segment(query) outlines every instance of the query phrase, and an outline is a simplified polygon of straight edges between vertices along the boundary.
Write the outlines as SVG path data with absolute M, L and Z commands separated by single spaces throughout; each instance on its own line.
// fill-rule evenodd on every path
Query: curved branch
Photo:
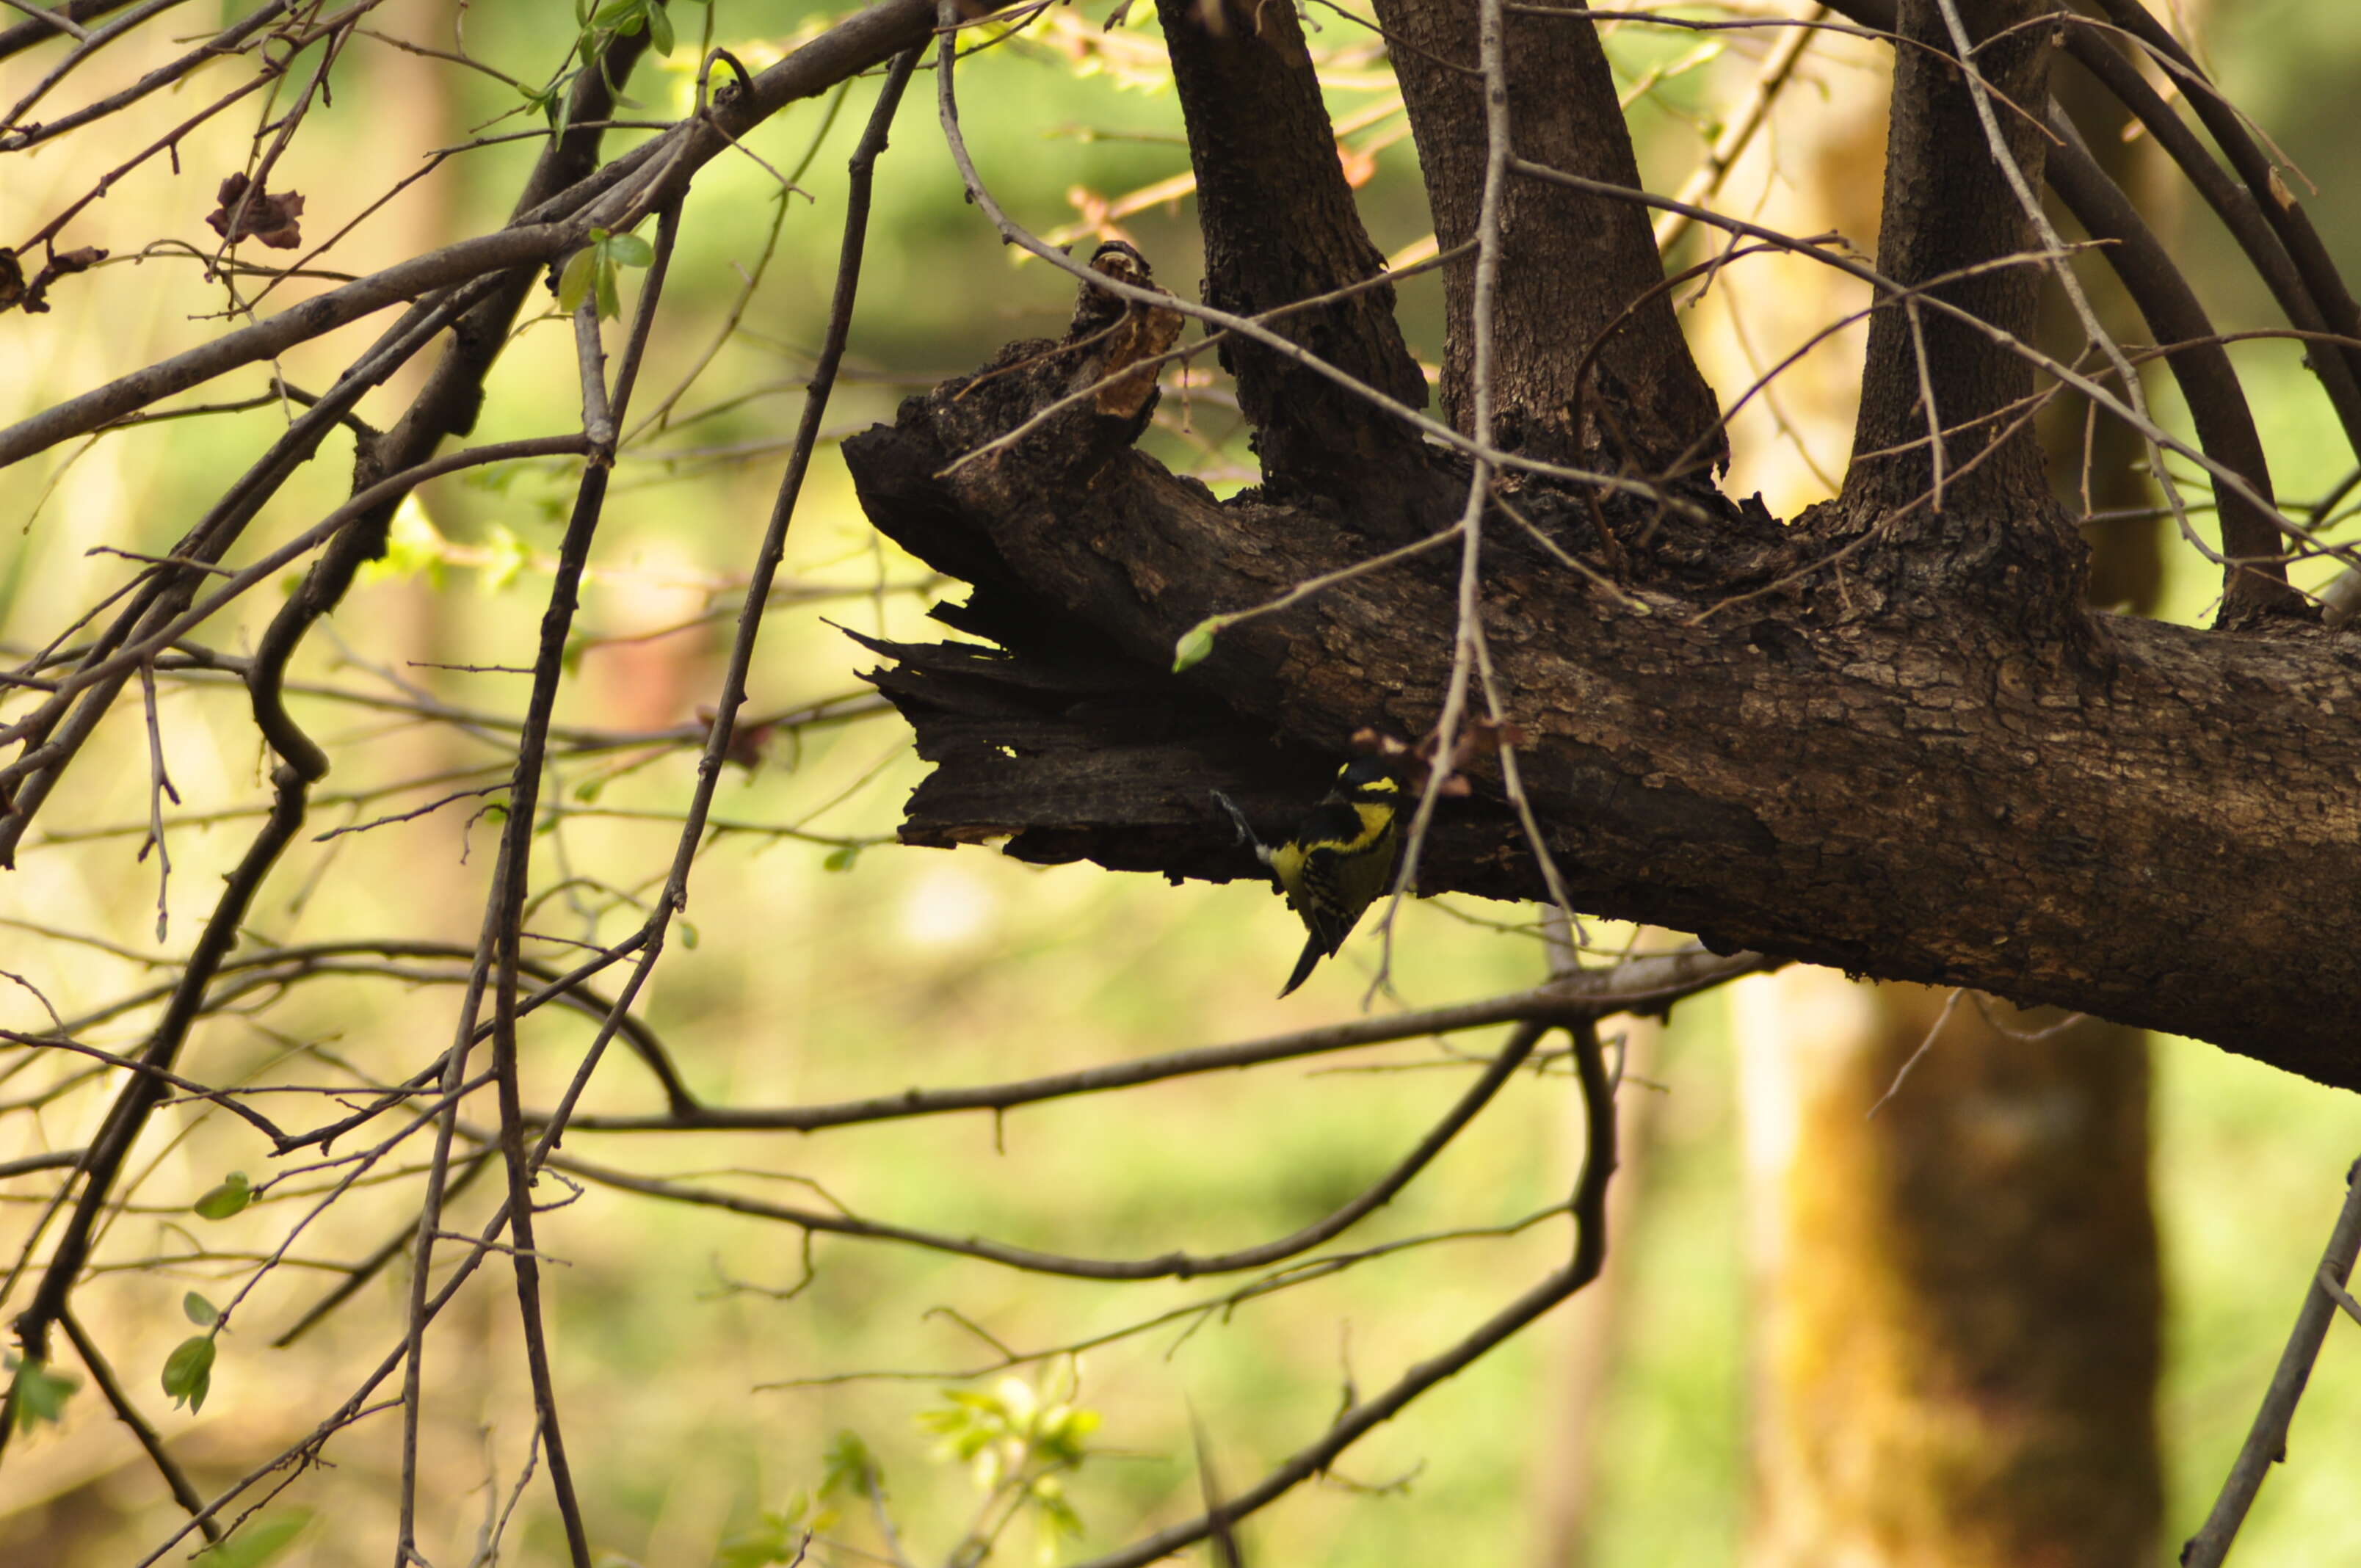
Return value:
M 2355 301 L 2300 202 L 2287 187 L 2234 106 L 2225 100 L 2181 45 L 2136 0 L 2098 0 L 2107 16 L 2149 49 L 2184 86 L 2184 95 L 2253 197 L 2256 205 L 2285 247 L 2328 330 L 2347 340 L 2361 340 L 2361 304 Z M 2361 346 L 2340 349 L 2349 375 L 2361 379 Z
M 2070 117 L 2054 100 L 2049 106 L 2049 126 L 2061 141 L 2049 153 L 2048 175 L 2051 187 L 2086 233 L 2109 242 L 2105 257 L 2166 355 L 2205 452 L 2244 477 L 2253 493 L 2273 498 L 2267 458 L 2236 372 L 2196 295 L 2132 203 L 2092 158 Z M 2230 624 L 2259 610 L 2296 609 L 2303 602 L 2286 587 L 2284 538 L 2270 518 L 2237 491 L 2224 489 L 2219 497 L 2223 553 L 2228 558 L 2223 619 Z
M 1584 1094 L 1587 1136 L 1583 1168 L 1570 1207 L 1577 1227 L 1574 1255 L 1566 1266 L 1540 1282 L 1462 1340 L 1435 1356 L 1413 1365 L 1372 1401 L 1348 1409 L 1320 1438 L 1293 1453 L 1256 1485 L 1221 1506 L 1222 1521 L 1231 1526 L 1330 1467 L 1353 1443 L 1398 1414 L 1425 1392 L 1468 1366 L 1595 1279 L 1604 1261 L 1607 1240 L 1607 1189 L 1617 1161 L 1614 1102 L 1594 1029 L 1576 1030 L 1576 1051 Z M 1087 1561 L 1077 1568 L 1141 1568 L 1205 1538 L 1215 1526 L 1207 1515 L 1165 1530 L 1120 1551 Z
M 644 1177 L 571 1157 L 552 1157 L 554 1168 L 618 1189 L 675 1201 L 783 1222 L 808 1231 L 892 1242 L 991 1262 L 1029 1272 L 1097 1280 L 1184 1279 L 1268 1266 L 1327 1242 L 1392 1200 L 1488 1105 L 1554 1024 L 1526 1021 L 1519 1025 L 1483 1075 L 1397 1165 L 1370 1187 L 1322 1219 L 1283 1237 L 1242 1249 L 1200 1256 L 1176 1251 L 1140 1260 L 1103 1260 L 1048 1253 L 975 1238 L 959 1239 L 945 1234 L 697 1188 L 666 1179 Z
M 2086 26 L 2069 28 L 2066 44 L 2077 60 L 2107 87 L 2172 159 L 2242 250 L 2290 324 L 2301 332 L 2326 333 L 2329 318 L 2266 213 L 2267 206 L 2225 172 L 2172 106 L 2160 96 L 2125 56 Z M 2307 355 L 2304 361 L 2317 376 L 2351 447 L 2361 454 L 2361 378 L 2357 378 L 2353 347 L 2342 351 Z
M 1542 1021 L 1565 1026 L 1620 1013 L 1661 1016 L 1676 1002 L 1743 975 L 1778 967 L 1760 954 L 1715 955 L 1701 950 L 1628 959 L 1608 970 L 1582 970 L 1529 992 L 1390 1017 L 1357 1020 L 1224 1046 L 1166 1053 L 1073 1071 L 966 1089 L 922 1090 L 830 1104 L 778 1108 L 700 1107 L 685 1115 L 644 1116 L 609 1114 L 575 1117 L 568 1124 L 576 1130 L 610 1133 L 673 1131 L 677 1129 L 814 1131 L 837 1126 L 972 1111 L 1002 1112 L 1062 1098 L 1126 1089 L 1206 1072 L 1236 1069 L 1341 1050 L 1519 1021 Z

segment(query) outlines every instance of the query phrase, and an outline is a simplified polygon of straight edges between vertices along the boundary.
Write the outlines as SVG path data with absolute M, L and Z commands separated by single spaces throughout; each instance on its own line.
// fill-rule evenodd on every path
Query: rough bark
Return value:
M 1860 457 L 1876 469 L 1803 527 L 1782 529 L 1758 507 L 1603 498 L 1642 615 L 1499 522 L 1487 531 L 1482 609 L 1510 714 L 1532 738 L 1521 771 L 1578 906 L 1885 978 L 1959 984 L 2210 1039 L 2330 1082 L 2361 1085 L 2340 1004 L 2361 986 L 2361 909 L 2336 894 L 2307 901 L 2297 942 L 2279 890 L 2320 887 L 2323 850 L 2361 834 L 2360 656 L 2313 627 L 2214 634 L 2089 614 L 2081 604 L 2082 546 L 2048 491 L 2037 444 L 2019 433 L 1929 506 L 1925 454 Z M 1019 343 L 978 378 L 948 383 L 844 449 L 871 518 L 917 555 L 978 587 L 951 623 L 1005 650 L 894 650 L 905 667 L 881 677 L 940 767 L 913 798 L 905 838 L 932 844 L 1012 836 L 1012 854 L 1218 878 L 1255 874 L 1205 792 L 1300 794 L 1365 725 L 1415 738 L 1434 723 L 1454 649 L 1455 563 L 1432 553 L 1232 626 L 1184 677 L 1166 673 L 1181 633 L 1365 558 L 1420 521 L 1387 471 L 1345 464 L 1306 505 L 1253 491 L 1227 504 L 1128 449 L 1125 424 L 1078 408 L 1007 449 L 949 468 L 1072 386 L 1073 367 Z M 1957 80 L 1906 49 L 1883 248 L 1919 276 L 2004 255 L 2025 238 Z M 1533 899 L 1543 886 L 1481 773 L 1477 800 L 1449 806 L 1420 866 L 1422 889 Z M 2030 384 L 2014 359 L 1967 330 L 1932 369 L 1947 424 L 2007 404 Z M 1901 314 L 1886 310 L 1867 392 L 1890 405 L 1863 420 L 1863 446 L 1913 439 L 1916 374 L 1891 343 Z M 1588 497 L 1522 477 L 1510 497 L 1562 550 L 1595 553 Z M 2020 336 L 2033 331 L 2030 282 L 2011 270 L 1956 295 Z M 1987 68 L 2014 93 L 2038 88 L 2038 28 L 1985 52 Z M 1199 80 L 1219 62 L 1175 49 L 1188 113 L 1231 101 Z M 1265 134 L 1323 148 L 1325 127 L 1274 116 Z M 1457 497 L 1418 490 L 1427 529 L 1450 522 Z M 1599 220 L 1644 227 L 1640 210 L 1604 203 Z M 1983 166 L 1973 181 L 1937 167 L 1946 157 Z M 1277 269 L 1286 247 L 1239 249 Z M 1980 28 L 2023 7 L 1980 7 Z M 1315 204 L 1306 224 L 1345 224 Z
M 1523 773 L 1581 907 L 1886 978 L 1961 984 L 2210 1039 L 2329 1082 L 2361 1085 L 2341 1002 L 2361 985 L 2361 911 L 2341 895 L 2308 902 L 2301 942 L 2261 889 L 2319 887 L 2323 849 L 2361 837 L 2361 656 L 2328 633 L 2238 634 L 2092 616 L 2073 641 L 2041 643 L 1974 613 L 1898 622 L 1840 565 L 1745 605 L 1718 606 L 1817 559 L 1811 545 L 1733 510 L 1718 529 L 1666 518 L 1638 594 L 1655 613 L 1635 617 L 1538 553 L 1501 548 L 1485 605 L 1511 715 L 1533 738 Z M 1000 375 L 962 400 L 953 381 L 845 448 L 872 520 L 921 559 L 980 585 L 973 609 L 956 622 L 1016 652 L 922 657 L 921 672 L 956 657 L 969 689 L 917 696 L 889 684 L 944 772 L 914 797 L 905 837 L 935 843 L 1016 834 L 1014 854 L 1220 878 L 1254 874 L 1204 791 L 1249 780 L 1280 792 L 1298 781 L 1254 763 L 1275 736 L 1333 755 L 1365 724 L 1414 737 L 1432 725 L 1447 676 L 1454 594 L 1447 564 L 1420 557 L 1224 632 L 1213 655 L 1181 678 L 1162 674 L 1183 630 L 1360 557 L 1354 539 L 1263 500 L 1230 506 L 1127 449 L 1104 461 L 1056 424 L 1010 452 L 935 477 L 1027 408 L 1022 375 Z M 1422 887 L 1532 899 L 1543 889 L 1498 805 L 1468 805 L 1422 864 Z M 1077 764 L 1152 736 L 1153 765 Z
M 2236 374 L 2202 306 L 2133 203 L 2101 167 L 2113 154 L 2093 155 L 2076 129 L 2078 123 L 2107 128 L 2098 141 L 2112 144 L 2127 111 L 2174 153 L 2216 206 L 2246 214 L 2256 205 L 2213 161 L 2111 41 L 2081 27 L 2063 33 L 2074 54 L 2053 73 L 2041 170 L 2075 224 L 2104 246 L 2104 263 L 2136 304 L 2154 343 L 2180 345 L 2169 358 L 2205 455 L 2241 477 L 2266 504 L 2274 499 L 2268 467 Z M 2261 507 L 2225 485 L 2216 485 L 2223 554 L 2228 562 L 2220 621 L 2240 626 L 2270 615 L 2309 618 L 2314 612 L 2286 582 L 2286 540 Z M 2260 273 L 2300 331 L 2324 332 L 2325 317 L 2286 253 L 2268 245 L 2268 229 L 2257 213 L 2236 225 Z M 2361 433 L 2361 400 L 2343 356 L 2307 356 L 2350 433 Z M 1835 0 L 1832 9 L 1865 26 L 1895 30 L 1904 19 L 1894 0 Z M 2071 362 L 2088 344 L 2068 344 L 2057 357 Z M 2059 290 L 2043 295 L 2054 312 L 2065 308 Z M 2030 115 L 2039 97 L 2015 99 Z M 1898 351 L 1901 342 L 1889 332 L 1884 348 Z M 2015 192 L 2004 189 L 1993 193 L 2013 203 Z M 1938 71 L 1921 81 L 1950 82 Z M 1933 145 L 1921 138 L 1916 148 L 1923 157 Z M 1922 8 L 1916 21 L 1923 31 L 1929 19 Z
M 1653 290 L 1664 275 L 1646 225 L 1631 223 L 1630 208 L 1560 186 L 1518 181 L 1504 192 L 1501 213 L 1502 266 L 1492 349 L 1493 390 L 1499 444 L 1552 461 L 1621 468 L 1667 477 L 1728 461 L 1715 397 L 1691 362 L 1667 293 Z M 1477 64 L 1477 7 L 1462 0 L 1378 0 L 1377 15 L 1389 38 L 1413 130 L 1439 246 L 1448 250 L 1476 237 L 1488 147 Z M 1517 156 L 1586 177 L 1639 189 L 1640 176 L 1599 39 L 1588 22 L 1517 14 L 1506 18 L 1510 111 Z M 1463 432 L 1470 430 L 1474 258 L 1468 256 L 1444 269 L 1447 344 L 1440 400 L 1445 420 Z M 1595 398 L 1586 400 L 1584 353 L 1596 344 Z M 1587 430 L 1574 429 L 1573 410 L 1580 403 Z
M 1365 282 L 1383 272 L 1383 256 L 1366 234 L 1336 154 L 1331 125 L 1293 8 L 1283 5 L 1205 5 L 1198 0 L 1158 0 L 1184 112 L 1206 243 L 1205 302 L 1237 314 L 1252 314 Z M 1235 378 L 1269 490 L 1292 499 L 1356 495 L 1375 532 L 1422 530 L 1426 512 L 1441 502 L 1441 486 L 1414 432 L 1331 379 L 1264 346 L 1231 339 L 1218 352 Z M 1381 283 L 1338 302 L 1281 316 L 1275 329 L 1363 382 L 1415 409 L 1427 401 L 1426 383 L 1394 320 L 1392 285 Z
M 1983 331 L 1939 312 L 1888 308 L 1872 317 L 1847 501 L 1878 514 L 1925 502 L 1935 479 L 1927 393 L 1943 429 L 1948 480 L 1943 510 L 2008 509 L 2038 488 L 2039 455 L 2026 402 L 2036 389 L 2032 366 Z M 1893 281 L 1915 289 L 1948 273 L 2042 249 L 2039 237 L 1990 147 L 1936 0 L 1909 0 L 1900 9 L 1901 34 L 1919 46 L 1896 49 L 1878 267 Z M 2037 262 L 2001 266 L 1928 289 L 1929 295 L 1960 307 L 1999 332 L 2031 340 L 2043 274 Z M 2043 28 L 2022 27 L 1980 51 L 1976 61 L 1994 92 L 2013 104 L 2039 105 L 2046 99 L 2049 38 Z M 1998 118 L 2013 160 L 2037 190 L 2047 148 L 2037 122 L 2002 107 Z M 2048 0 L 1989 0 L 1961 6 L 1980 41 L 2052 8 Z
M 2037 1563 L 2048 1568 L 2125 1568 L 2151 1562 L 2161 1530 L 2161 1468 L 2153 1409 L 2162 1288 L 2147 1179 L 2148 1055 L 2139 1031 L 2093 1021 L 2029 1038 L 2014 1009 L 1981 997 L 1894 985 L 1847 986 L 1823 971 L 1798 970 L 1733 997 L 1741 1035 L 1753 1283 L 1750 1558 L 1755 1568 L 1846 1563 L 1867 1568 Z M 2061 501 L 2105 511 L 2153 506 L 2142 442 L 2125 425 L 2052 401 L 2037 423 Z M 2162 532 L 2121 520 L 2092 528 L 2093 601 L 2151 611 L 2161 582 Z M 2084 328 L 2055 291 L 2044 299 L 2043 346 L 2070 359 Z M 2091 174 L 2114 190 L 2152 142 L 2096 144 Z M 2123 297 L 2091 274 L 2091 302 L 2119 341 L 2136 324 Z M 1782 166 L 1804 179 L 1858 178 L 1859 170 L 1795 163 L 1792 147 Z M 2061 97 L 2089 97 L 2087 78 L 2059 83 Z

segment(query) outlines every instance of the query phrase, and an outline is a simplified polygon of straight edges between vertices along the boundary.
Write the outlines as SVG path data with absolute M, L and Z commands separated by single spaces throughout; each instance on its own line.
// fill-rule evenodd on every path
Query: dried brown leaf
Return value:
M 217 190 L 217 208 L 205 219 L 217 234 L 231 244 L 250 237 L 270 248 L 291 249 L 302 244 L 299 219 L 306 204 L 301 192 L 284 192 L 274 194 L 262 188 L 251 188 L 244 173 L 233 173 L 223 181 Z

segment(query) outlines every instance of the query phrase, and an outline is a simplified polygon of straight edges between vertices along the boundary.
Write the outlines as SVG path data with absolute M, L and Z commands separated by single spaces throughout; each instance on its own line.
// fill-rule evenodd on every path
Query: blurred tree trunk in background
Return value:
M 1752 1277 L 1752 1495 L 1745 1558 L 1753 1567 L 2130 1568 L 2154 1562 L 2161 1526 L 2161 1477 L 2153 1403 L 2160 1355 L 2160 1281 L 2148 1183 L 2148 1062 L 2141 1032 L 1938 989 L 1852 984 L 1824 970 L 1755 983 L 1739 1018 Z M 2141 443 L 2113 421 L 2084 433 L 2075 406 L 2048 408 L 2042 435 L 2059 492 L 2079 516 L 2154 508 Z M 2165 523 L 2131 517 L 2091 524 L 2093 603 L 2149 613 L 2158 598 Z M 2125 188 L 2140 193 L 2146 142 L 2127 144 L 2087 118 L 2092 152 Z M 2107 275 L 2081 272 L 2109 328 L 2127 343 L 2151 338 Z M 2071 360 L 2082 336 L 2062 298 L 2052 298 L 2047 348 Z M 2096 99 L 2080 68 L 2061 59 L 2052 84 L 2077 116 Z M 1808 166 L 1829 183 L 1874 192 L 1873 170 Z
M 2147 1058 L 2137 1032 L 1924 987 L 1856 987 L 1827 970 L 1799 970 L 1763 985 L 1740 1029 L 1753 1261 L 1753 1510 L 1746 1561 L 1762 1568 L 1938 1564 L 1945 1568 L 2131 1568 L 2154 1561 L 2162 1495 L 2152 1405 L 2160 1337 L 2157 1244 L 2147 1190 Z M 1870 1114 L 1916 1057 L 1899 1092 Z
M 1616 1431 L 1604 1417 L 1631 1324 L 1629 1310 L 1635 1271 L 1622 1259 L 1562 1309 L 1556 1334 L 1553 1429 L 1544 1435 L 1545 1473 L 1537 1491 L 1540 1562 L 1549 1568 L 1585 1568 L 1594 1559 L 1604 1447 L 1616 1440 Z M 1656 1020 L 1631 1018 L 1622 1026 L 1621 1086 L 1618 1094 L 1618 1177 L 1609 1199 L 1609 1234 L 1628 1239 L 1653 1223 L 1650 1200 L 1657 1190 L 1660 1097 L 1648 1081 L 1662 1057 L 1664 1026 Z

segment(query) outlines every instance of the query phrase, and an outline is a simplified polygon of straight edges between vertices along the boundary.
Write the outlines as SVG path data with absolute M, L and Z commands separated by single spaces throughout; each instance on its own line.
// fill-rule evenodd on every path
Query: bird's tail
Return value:
M 1310 936 L 1292 973 L 1279 996 L 1283 999 L 1304 982 L 1321 958 L 1326 956 L 1330 949 L 1324 947 L 1319 936 L 1315 933 Z

